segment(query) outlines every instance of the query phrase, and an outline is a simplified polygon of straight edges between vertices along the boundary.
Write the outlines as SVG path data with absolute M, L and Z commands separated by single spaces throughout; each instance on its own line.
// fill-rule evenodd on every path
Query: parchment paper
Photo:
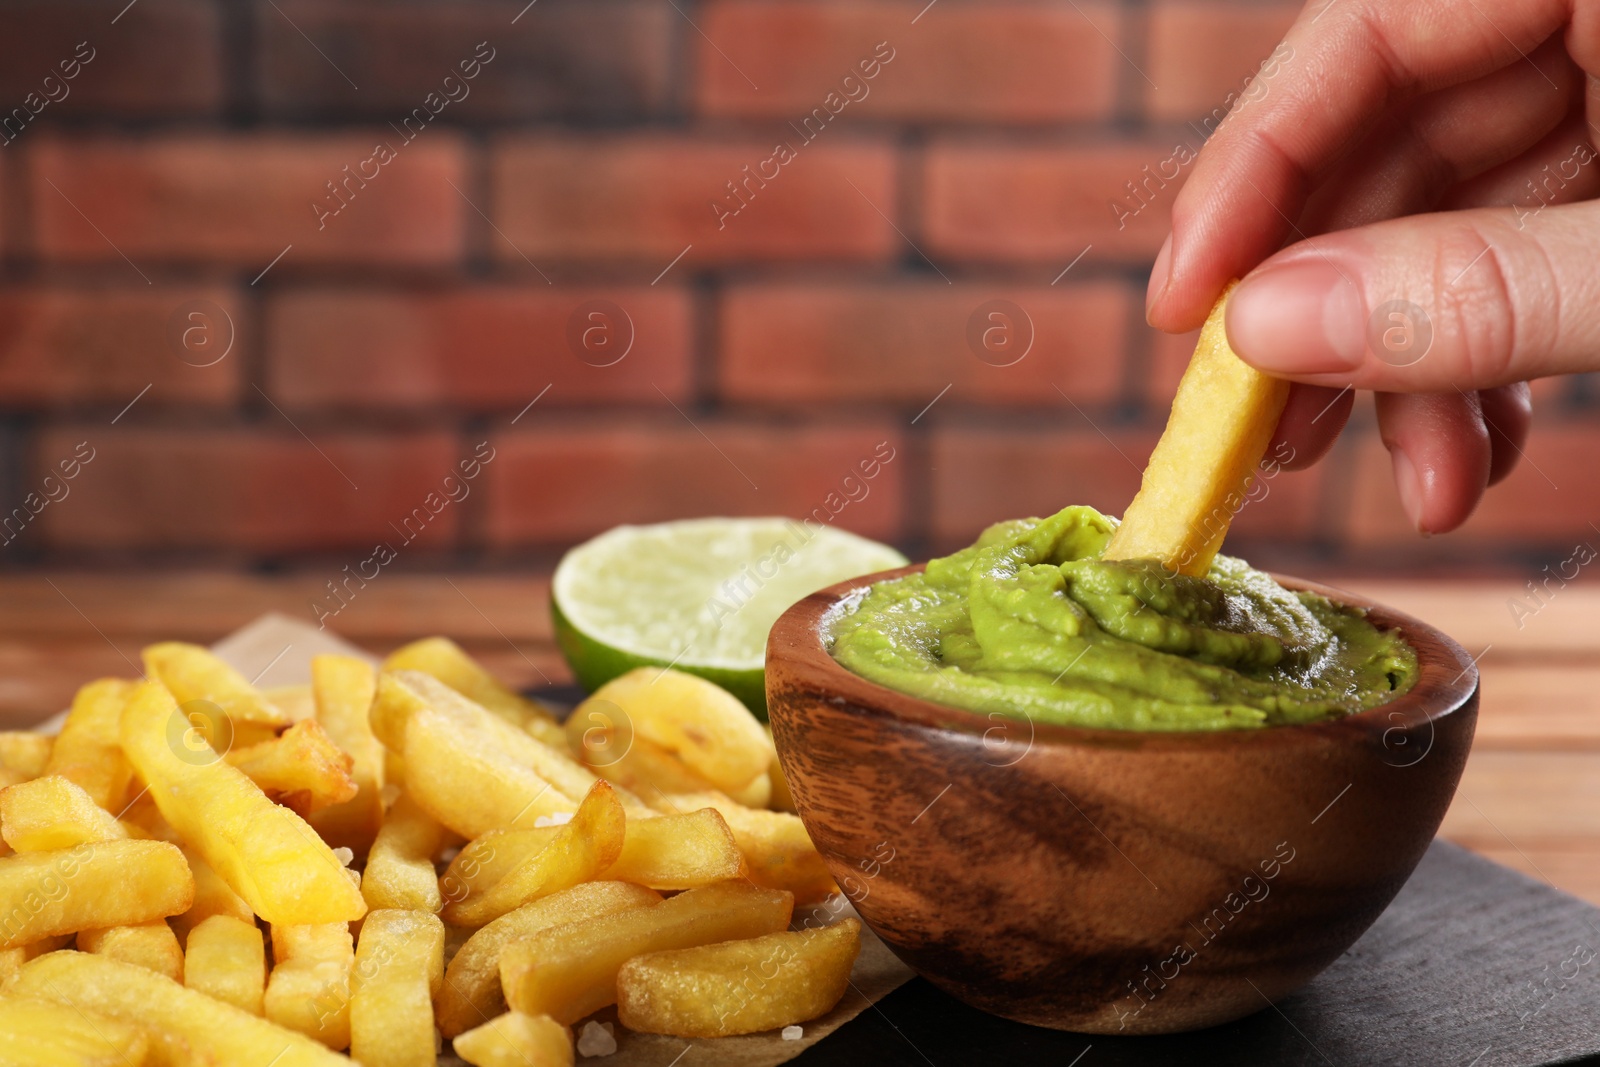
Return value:
M 578 1060 L 613 1067 L 709 1067 L 770 1067 L 794 1058 L 903 984 L 913 974 L 863 925 L 861 948 L 845 997 L 828 1015 L 804 1024 L 800 1040 L 784 1040 L 775 1032 L 737 1037 L 695 1040 L 631 1033 L 617 1024 L 613 1008 L 596 1015 L 597 1020 L 610 1023 L 619 1047 L 612 1056 Z M 332 633 L 280 614 L 266 614 L 212 646 L 216 653 L 262 687 L 309 683 L 311 657 L 326 653 L 353 655 L 375 661 L 373 657 Z M 831 921 L 856 914 L 847 902 L 838 898 L 813 910 L 819 919 Z M 467 1067 L 463 1062 L 447 1054 L 439 1060 L 447 1067 Z

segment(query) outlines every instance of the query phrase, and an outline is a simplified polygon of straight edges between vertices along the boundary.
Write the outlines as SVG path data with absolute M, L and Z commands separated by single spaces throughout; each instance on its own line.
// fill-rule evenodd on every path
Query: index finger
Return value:
M 1148 318 L 1152 325 L 1171 332 L 1199 326 L 1229 279 L 1240 277 L 1298 233 L 1295 222 L 1317 184 L 1388 106 L 1417 94 L 1465 82 L 1515 62 L 1531 62 L 1526 56 L 1570 18 L 1571 0 L 1311 0 L 1285 38 L 1286 52 L 1265 92 L 1239 103 L 1202 150 L 1174 205 L 1172 235 L 1151 276 Z

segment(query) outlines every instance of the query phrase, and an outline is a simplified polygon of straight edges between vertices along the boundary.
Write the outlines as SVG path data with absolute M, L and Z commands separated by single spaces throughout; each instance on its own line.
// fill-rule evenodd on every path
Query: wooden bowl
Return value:
M 1283 584 L 1367 609 L 1375 625 L 1399 630 L 1419 656 L 1420 675 L 1412 691 L 1382 706 L 1334 722 L 1226 732 L 1161 733 L 1074 728 L 969 712 L 895 692 L 849 672 L 832 659 L 823 640 L 828 615 L 870 584 L 918 570 L 910 567 L 839 583 L 792 606 L 771 629 L 766 660 L 767 698 L 778 751 L 801 817 L 840 886 L 872 929 L 916 972 L 971 1006 L 1018 1022 L 1090 1033 L 1168 1033 L 1221 1024 L 1265 1008 L 1312 978 L 1353 944 L 1395 896 L 1431 842 L 1455 790 L 1474 734 L 1479 682 L 1473 661 L 1456 642 L 1414 618 L 1321 586 L 1280 578 Z

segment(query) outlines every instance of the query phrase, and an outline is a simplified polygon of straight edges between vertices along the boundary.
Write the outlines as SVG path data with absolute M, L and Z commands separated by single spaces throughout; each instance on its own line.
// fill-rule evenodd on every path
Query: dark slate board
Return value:
M 1438 840 L 1393 904 L 1350 951 L 1302 991 L 1242 1021 L 1196 1033 L 1139 1039 L 1066 1034 L 1010 1023 L 967 1008 L 920 979 L 913 980 L 791 1062 L 796 1067 L 951 1067 L 970 1064 L 1049 1064 L 1058 1067 L 1364 1067 L 1389 1064 L 1410 1067 L 1531 1067 L 1548 1064 L 1600 1064 L 1600 909 Z
M 1007 1022 L 967 1007 L 916 978 L 792 1061 L 793 1067 L 959 1067 L 994 1064 L 1066 1067 L 1540 1067 L 1557 1064 L 1600 1066 L 1600 909 L 1440 840 L 1435 842 L 1397 899 L 1355 946 L 1302 991 L 1241 1021 L 1197 1033 L 1144 1038 L 1073 1035 Z M 584 696 L 576 687 L 551 687 L 531 693 L 556 705 L 572 705 Z

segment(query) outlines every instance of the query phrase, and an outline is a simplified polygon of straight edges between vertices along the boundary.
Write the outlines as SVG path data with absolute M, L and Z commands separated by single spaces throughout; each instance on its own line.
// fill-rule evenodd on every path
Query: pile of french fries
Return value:
M 560 725 L 543 707 L 505 687 L 449 640 L 432 637 L 397 650 L 377 669 L 357 657 L 317 656 L 310 686 L 261 691 L 203 647 L 169 642 L 144 649 L 145 680 L 99 679 L 79 690 L 59 736 L 0 732 L 0 1063 L 47 1065 L 310 1065 L 355 1060 L 372 1067 L 435 1064 L 446 1038 L 457 1056 L 478 1067 L 572 1065 L 574 1024 L 613 1004 L 625 1028 L 684 1037 L 716 1037 L 782 1028 L 824 1015 L 842 996 L 860 945 L 856 921 L 789 931 L 793 909 L 837 891 L 796 815 L 767 807 L 788 797 L 768 733 L 734 697 L 699 677 L 645 667 L 608 683 Z

